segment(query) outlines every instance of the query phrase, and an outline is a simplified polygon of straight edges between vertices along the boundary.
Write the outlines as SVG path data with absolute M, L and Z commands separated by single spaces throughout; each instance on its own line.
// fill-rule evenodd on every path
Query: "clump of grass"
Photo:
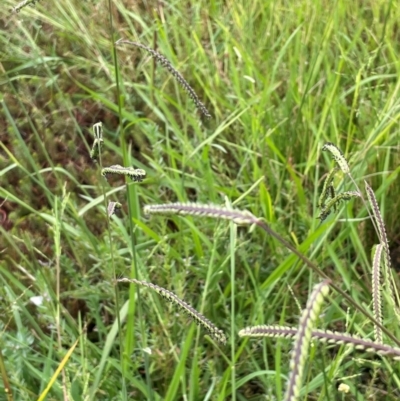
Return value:
M 171 73 L 171 74 L 177 81 L 185 90 L 193 101 L 195 105 L 198 109 L 206 118 L 210 119 L 211 115 L 203 103 L 202 103 L 192 87 L 189 84 L 179 71 L 174 68 L 169 60 L 164 56 L 158 52 L 151 48 L 145 45 L 140 43 L 127 40 L 120 39 L 114 44 L 118 45 L 123 44 L 128 44 L 142 49 L 148 52 L 151 56 Z
M 135 279 L 122 278 L 117 280 L 119 282 L 127 282 L 136 284 L 150 288 L 156 292 L 164 298 L 172 303 L 189 315 L 196 323 L 204 328 L 210 335 L 215 340 L 223 344 L 226 344 L 226 337 L 223 331 L 217 327 L 209 320 L 203 315 L 187 303 L 179 298 L 172 292 L 164 288 L 149 282 L 142 281 Z

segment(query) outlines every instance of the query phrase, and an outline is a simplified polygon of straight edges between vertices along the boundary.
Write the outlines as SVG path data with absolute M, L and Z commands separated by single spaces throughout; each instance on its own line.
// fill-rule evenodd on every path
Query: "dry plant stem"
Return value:
M 308 353 L 309 345 L 311 340 L 312 330 L 318 317 L 322 305 L 323 299 L 329 292 L 329 285 L 330 280 L 324 280 L 323 282 L 316 285 L 307 302 L 307 304 L 301 316 L 299 326 L 295 338 L 290 364 L 290 374 L 285 396 L 285 401 L 294 401 L 298 400 L 301 387 L 303 372 Z
M 372 275 L 372 288 L 373 308 L 374 316 L 379 323 L 382 324 L 382 318 L 381 295 L 380 290 L 381 286 L 380 271 L 380 264 L 383 245 L 379 243 L 376 247 L 373 260 Z M 382 334 L 382 330 L 376 325 L 374 325 L 375 340 L 379 343 L 383 342 Z
M 384 356 L 392 357 L 396 360 L 400 360 L 400 348 L 396 348 L 389 345 L 380 343 L 366 339 L 347 333 L 343 333 L 327 330 L 312 330 L 312 339 L 320 342 L 339 346 L 343 345 L 356 348 L 355 349 L 378 354 Z M 268 337 L 273 338 L 286 338 L 290 339 L 296 336 L 298 329 L 295 327 L 261 325 L 259 326 L 248 327 L 239 331 L 239 337 L 262 338 Z
M 171 74 L 186 91 L 197 107 L 203 115 L 207 118 L 211 118 L 211 115 L 208 111 L 204 105 L 200 100 L 194 90 L 180 73 L 180 72 L 175 69 L 167 58 L 156 51 L 147 46 L 140 43 L 121 39 L 115 43 L 116 45 L 123 44 L 127 44 L 135 46 L 142 49 L 146 51 L 158 62 L 168 70 Z
M 275 238 L 283 245 L 292 252 L 317 274 L 321 277 L 325 279 L 330 279 L 327 275 L 306 257 L 282 237 L 268 226 L 264 221 L 258 220 L 257 225 L 261 228 L 268 234 Z M 359 305 L 346 293 L 336 285 L 332 282 L 329 286 L 332 288 L 344 298 L 357 310 L 367 317 L 370 321 L 381 329 L 396 345 L 400 346 L 400 341 L 388 330 L 377 321 L 366 309 Z

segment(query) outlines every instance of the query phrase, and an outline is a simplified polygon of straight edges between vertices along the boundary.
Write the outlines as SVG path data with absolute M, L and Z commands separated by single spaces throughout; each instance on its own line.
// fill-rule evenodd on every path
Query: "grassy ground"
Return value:
M 259 216 L 316 264 L 356 302 L 371 311 L 371 247 L 379 241 L 360 199 L 345 203 L 321 225 L 316 204 L 324 177 L 334 164 L 328 154 L 320 152 L 324 142 L 333 142 L 343 150 L 350 163 L 353 177 L 362 188 L 366 179 L 374 189 L 386 222 L 394 267 L 400 269 L 399 171 L 400 67 L 400 7 L 395 1 L 268 1 L 256 0 L 141 1 L 125 0 L 108 1 L 43 0 L 13 16 L 5 12 L 17 3 L 5 0 L 0 25 L 0 215 L 0 300 L 1 398 L 10 387 L 14 400 L 33 400 L 44 394 L 59 366 L 65 366 L 48 392 L 47 400 L 282 400 L 289 371 L 291 341 L 282 339 L 242 340 L 236 334 L 242 327 L 259 324 L 296 325 L 311 289 L 321 279 L 277 241 L 261 231 L 214 219 L 191 217 L 143 217 L 142 208 L 145 204 L 192 201 L 234 206 Z M 314 344 L 309 354 L 300 400 L 396 400 L 400 398 L 400 367 L 391 360 L 344 348 Z M 228 345 L 218 345 L 184 315 L 152 291 L 115 283 L 115 277 L 136 277 L 166 287 L 195 307 L 227 333 Z M 373 338 L 373 324 L 332 290 L 317 326 Z M 94 122 L 103 122 L 105 144 L 102 165 L 123 164 L 146 169 L 147 179 L 141 184 L 126 184 L 120 176 L 106 182 L 89 156 Z M 112 46 L 121 37 L 159 49 L 186 78 L 213 115 L 209 122 L 201 119 L 192 101 L 166 70 L 141 50 L 127 45 Z M 104 194 L 123 204 L 123 217 L 106 220 Z M 384 325 L 400 340 L 398 321 L 384 300 Z M 355 190 L 348 177 L 342 177 L 335 183 L 343 189 Z M 349 384 L 349 394 L 337 392 L 339 383 Z

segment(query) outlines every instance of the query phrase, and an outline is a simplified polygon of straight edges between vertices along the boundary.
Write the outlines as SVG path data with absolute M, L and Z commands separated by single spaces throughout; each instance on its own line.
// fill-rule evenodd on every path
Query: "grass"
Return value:
M 14 400 L 39 399 L 60 367 L 64 367 L 49 390 L 47 400 L 93 400 L 282 400 L 290 372 L 290 341 L 272 338 L 257 341 L 238 337 L 239 329 L 257 325 L 296 326 L 309 295 L 320 278 L 275 238 L 258 229 L 195 216 L 143 217 L 143 206 L 175 202 L 213 204 L 246 210 L 259 217 L 329 276 L 331 282 L 372 314 L 371 282 L 372 246 L 380 242 L 361 199 L 344 202 L 322 222 L 318 219 L 321 187 L 334 162 L 322 148 L 328 141 L 339 147 L 347 158 L 353 178 L 364 193 L 363 179 L 373 188 L 386 226 L 394 271 L 399 270 L 399 185 L 400 53 L 399 6 L 394 1 L 301 2 L 228 1 L 160 2 L 42 0 L 14 15 L 2 13 L 0 36 L 0 284 L 0 371 L 0 393 L 8 388 Z M 400 370 L 389 357 L 375 357 L 366 352 L 317 344 L 309 349 L 300 392 L 301 400 L 398 400 L 400 393 Z M 316 327 L 373 339 L 376 326 L 331 288 Z M 188 302 L 228 336 L 227 346 L 219 345 L 155 292 L 115 283 L 121 277 L 155 283 Z M 93 141 L 92 126 L 99 121 L 103 126 L 102 166 L 123 165 L 146 170 L 144 183 L 126 183 L 123 176 L 110 176 L 108 184 L 101 175 L 101 166 L 89 159 Z M 188 82 L 213 117 L 205 121 L 181 85 L 147 53 L 132 46 L 112 46 L 119 39 L 142 43 L 164 55 Z M 384 289 L 382 303 L 382 323 L 400 341 L 398 322 Z M 104 192 L 109 200 L 122 203 L 122 217 L 107 218 Z M 348 177 L 337 171 L 333 182 L 342 192 L 356 190 Z M 3 9 L 8 11 L 19 2 L 4 0 Z M 338 392 L 339 384 L 348 385 L 349 393 Z M 383 343 L 395 344 L 384 332 Z M 64 366 L 62 358 L 73 349 Z

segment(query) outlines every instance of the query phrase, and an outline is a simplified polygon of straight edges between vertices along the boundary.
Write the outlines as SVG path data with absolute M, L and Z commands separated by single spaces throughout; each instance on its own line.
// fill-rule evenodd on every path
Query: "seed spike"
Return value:
M 206 118 L 211 118 L 211 115 L 205 106 L 201 101 L 193 89 L 178 70 L 175 69 L 167 58 L 158 52 L 151 48 L 145 45 L 140 43 L 127 40 L 120 39 L 115 43 L 116 45 L 123 44 L 128 44 L 142 49 L 146 51 L 158 62 L 164 67 L 166 68 L 182 87 L 183 87 L 195 104 L 195 105 Z
M 355 191 L 346 191 L 348 192 L 343 192 L 337 195 L 332 199 L 330 199 L 320 212 L 319 218 L 322 222 L 323 221 L 328 217 L 331 212 L 332 208 L 334 208 L 342 201 L 347 201 L 353 198 L 354 197 L 360 197 L 360 196 L 359 192 Z
M 391 345 L 383 344 L 348 333 L 342 333 L 334 331 L 313 329 L 311 333 L 312 340 L 315 340 L 320 342 L 339 346 L 343 345 L 356 348 L 354 349 L 375 353 L 384 356 L 392 357 L 397 360 L 400 360 L 400 348 L 392 347 Z M 278 326 L 274 325 L 260 325 L 258 326 L 247 327 L 239 331 L 239 337 L 262 338 L 281 338 L 294 339 L 299 329 L 295 327 Z
M 334 167 L 328 174 L 324 182 L 323 187 L 318 203 L 318 207 L 322 209 L 323 208 L 325 207 L 325 203 L 328 198 L 329 197 L 334 198 L 335 196 L 335 191 L 333 186 L 333 182 L 335 174 L 337 173 L 338 169 L 337 167 Z
M 223 331 L 218 328 L 209 320 L 207 318 L 184 301 L 179 298 L 172 292 L 152 283 L 138 280 L 134 279 L 123 278 L 118 280 L 118 282 L 128 282 L 133 283 L 147 287 L 153 290 L 163 297 L 177 306 L 182 310 L 188 314 L 198 325 L 200 325 L 209 332 L 210 336 L 215 340 L 223 344 L 226 344 L 226 337 Z
M 322 147 L 322 151 L 329 151 L 332 155 L 334 159 L 343 173 L 345 174 L 349 174 L 350 172 L 349 166 L 346 159 L 341 151 L 335 144 L 328 142 Z
M 291 371 L 284 399 L 287 401 L 296 401 L 299 397 L 301 386 L 304 367 L 307 357 L 313 329 L 319 314 L 324 298 L 329 293 L 328 279 L 315 286 L 313 291 L 309 296 L 306 307 L 303 311 L 295 338 L 290 364 Z
M 135 169 L 132 167 L 123 167 L 119 165 L 111 165 L 113 166 L 103 168 L 101 172 L 101 173 L 105 178 L 108 174 L 112 174 L 123 175 L 130 177 L 133 181 L 139 182 L 142 182 L 146 175 L 146 174 L 145 170 L 141 169 Z
M 168 215 L 188 215 L 205 217 L 218 218 L 232 221 L 237 224 L 242 225 L 248 225 L 257 224 L 261 221 L 248 211 L 244 211 L 236 209 L 230 209 L 218 206 L 219 205 L 192 203 L 171 203 L 165 204 L 146 205 L 144 208 L 144 214 L 147 215 L 155 214 Z

